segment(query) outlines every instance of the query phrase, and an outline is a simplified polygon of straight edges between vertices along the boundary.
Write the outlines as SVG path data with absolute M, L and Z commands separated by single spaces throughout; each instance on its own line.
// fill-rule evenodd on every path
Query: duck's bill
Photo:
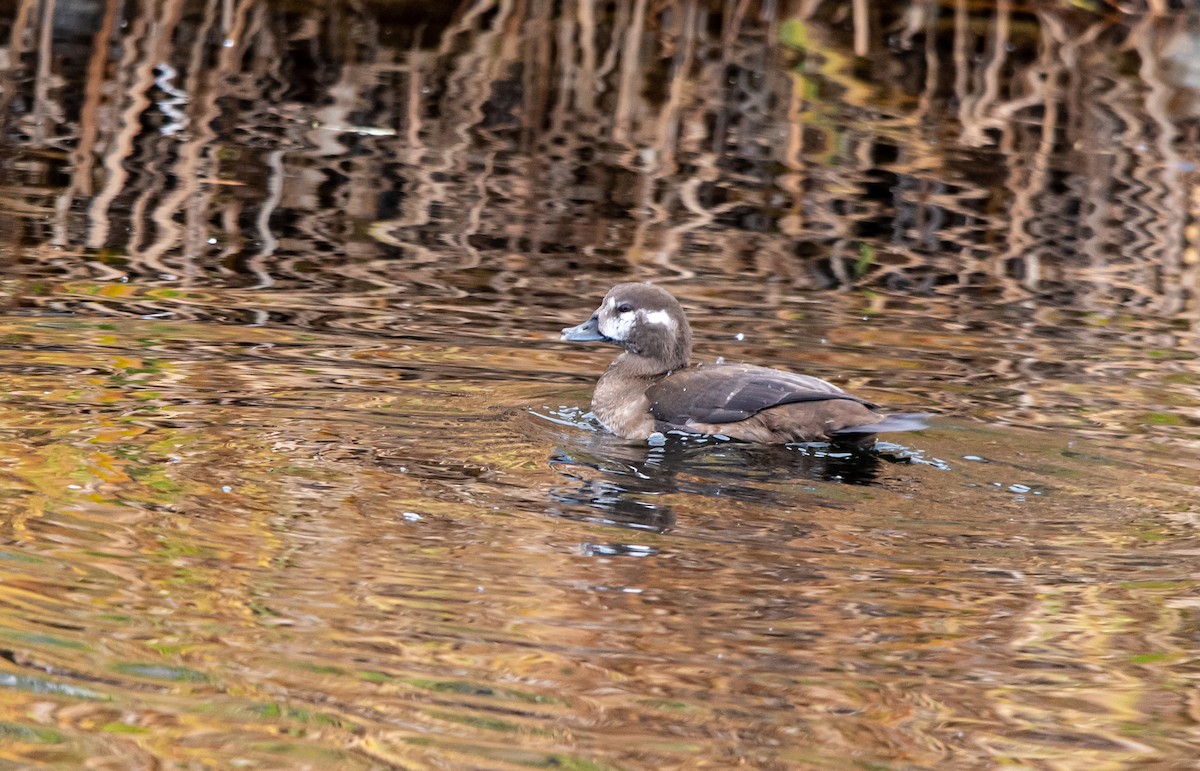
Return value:
M 599 329 L 599 325 L 598 317 L 594 315 L 585 322 L 577 326 L 563 329 L 561 335 L 562 340 L 577 342 L 591 342 L 596 341 L 605 342 L 609 342 L 609 338 L 602 334 Z

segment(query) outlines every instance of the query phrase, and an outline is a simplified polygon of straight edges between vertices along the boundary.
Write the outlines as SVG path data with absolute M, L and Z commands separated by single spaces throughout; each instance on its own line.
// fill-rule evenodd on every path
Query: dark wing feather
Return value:
M 784 404 L 835 399 L 849 400 L 872 406 L 869 402 L 845 393 L 832 384 L 816 378 L 752 365 L 721 364 L 705 366 L 676 372 L 647 389 L 646 394 L 650 402 L 650 411 L 657 421 L 683 427 L 690 421 L 713 424 L 730 423 L 746 419 L 766 409 Z

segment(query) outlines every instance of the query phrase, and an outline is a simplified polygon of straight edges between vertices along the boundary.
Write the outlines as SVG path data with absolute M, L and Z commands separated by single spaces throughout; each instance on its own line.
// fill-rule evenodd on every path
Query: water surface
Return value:
M 442 10 L 381 3 L 325 9 L 268 3 L 26 1 L 0 14 L 0 389 L 0 762 L 16 767 L 481 768 L 1163 767 L 1189 765 L 1200 751 L 1197 489 L 1200 479 L 1196 20 L 1109 6 L 936 3 L 469 3 Z M 691 439 L 632 444 L 602 433 L 586 415 L 591 388 L 613 350 L 557 342 L 558 329 L 584 320 L 613 282 L 654 279 L 680 296 L 696 328 L 698 360 L 742 360 L 820 375 L 896 411 L 936 411 L 935 426 L 862 456 Z

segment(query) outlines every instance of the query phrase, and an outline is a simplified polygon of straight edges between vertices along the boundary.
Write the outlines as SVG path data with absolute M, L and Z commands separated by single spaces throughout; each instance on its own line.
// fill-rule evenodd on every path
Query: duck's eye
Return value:
M 621 314 L 629 313 L 633 311 L 633 307 L 628 303 L 621 303 L 616 308 L 617 312 Z

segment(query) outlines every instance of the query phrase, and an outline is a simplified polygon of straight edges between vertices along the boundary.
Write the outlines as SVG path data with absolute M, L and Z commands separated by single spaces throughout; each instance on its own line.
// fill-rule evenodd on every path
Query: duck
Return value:
M 591 404 L 592 412 L 605 429 L 626 440 L 646 440 L 655 435 L 676 432 L 717 436 L 760 444 L 778 444 L 824 442 L 861 449 L 873 447 L 876 433 L 927 429 L 926 414 L 884 414 L 876 404 L 843 391 L 840 387 L 816 377 L 751 364 L 718 362 L 691 366 L 692 331 L 682 306 L 668 290 L 651 283 L 620 283 L 611 288 L 596 311 L 582 324 L 562 329 L 561 340 L 578 343 L 593 342 L 612 344 L 623 349 L 597 381 Z

